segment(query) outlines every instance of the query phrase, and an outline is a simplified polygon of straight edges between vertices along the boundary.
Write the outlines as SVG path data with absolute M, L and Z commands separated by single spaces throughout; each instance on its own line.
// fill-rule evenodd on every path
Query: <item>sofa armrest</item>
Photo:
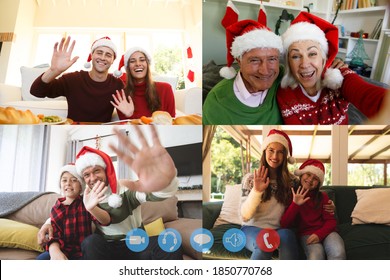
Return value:
M 213 228 L 213 226 L 217 218 L 219 217 L 221 209 L 222 209 L 223 201 L 218 201 L 214 202 L 205 202 L 202 204 L 202 208 L 203 214 L 202 212 L 203 222 L 203 228 L 209 229 Z
M 1 83 L 0 84 L 0 104 L 4 104 L 9 102 L 20 101 L 22 100 L 21 92 L 21 88 L 17 86 L 8 85 Z
M 179 218 L 179 219 L 174 221 L 168 222 L 165 223 L 165 228 L 173 228 L 177 230 L 180 234 L 182 238 L 182 241 L 183 253 L 188 256 L 194 259 L 199 259 L 203 258 L 201 252 L 196 251 L 191 245 L 191 236 L 194 231 L 202 227 L 202 220 L 200 219 Z

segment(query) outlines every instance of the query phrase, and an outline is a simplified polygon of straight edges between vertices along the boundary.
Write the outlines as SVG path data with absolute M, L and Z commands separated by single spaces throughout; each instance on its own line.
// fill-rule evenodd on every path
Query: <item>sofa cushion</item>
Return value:
M 36 227 L 40 228 L 50 216 L 50 212 L 56 201 L 61 195 L 56 193 L 52 193 L 50 194 L 46 194 L 39 197 L 28 204 L 16 212 L 12 214 L 7 216 L 7 219 L 9 219 L 32 225 Z
M 0 221 L 0 246 L 10 248 L 18 248 L 27 250 L 31 250 L 41 252 L 44 250 L 38 245 L 37 240 L 37 236 L 39 229 L 33 226 L 15 221 L 1 218 Z
M 27 67 L 23 66 L 20 68 L 21 74 L 21 88 L 22 100 L 27 101 L 41 101 L 49 98 L 44 98 L 46 99 L 39 98 L 32 95 L 31 96 L 30 89 L 32 84 L 35 80 L 38 77 L 48 69 L 49 69 L 49 65 L 46 64 L 34 67 Z M 59 97 L 52 99 L 50 98 L 51 100 L 65 100 L 65 97 Z
M 390 259 L 390 226 L 375 224 L 353 225 L 349 223 L 338 225 L 338 231 L 341 237 L 343 238 L 346 251 L 347 259 L 363 260 L 368 259 Z
M 241 188 L 241 184 L 230 186 L 232 185 L 226 185 L 224 200 L 220 214 L 215 223 L 214 227 L 224 224 L 241 224 L 242 222 L 239 214 L 240 208 L 241 192 L 242 192 Z
M 378 188 L 380 189 L 370 189 L 366 190 L 358 189 L 356 190 L 357 202 L 355 207 L 351 214 L 352 220 L 352 224 L 363 224 L 370 223 L 390 225 L 390 189 Z
M 165 230 L 163 220 L 161 217 L 148 224 L 144 224 L 144 228 L 148 236 L 158 236 L 161 232 Z
M 149 201 L 141 204 L 141 214 L 142 220 L 144 225 L 152 222 L 156 220 L 161 217 L 164 223 L 171 221 L 178 220 L 178 213 L 177 204 L 178 200 L 176 196 L 174 196 L 161 201 L 154 201 L 156 202 Z

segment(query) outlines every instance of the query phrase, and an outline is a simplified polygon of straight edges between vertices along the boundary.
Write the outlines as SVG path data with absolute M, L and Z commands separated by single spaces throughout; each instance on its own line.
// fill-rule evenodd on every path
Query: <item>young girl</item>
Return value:
M 281 220 L 282 227 L 286 227 L 297 226 L 299 238 L 306 254 L 307 259 L 333 259 L 346 259 L 344 243 L 341 237 L 336 231 L 336 220 L 332 214 L 323 210 L 323 205 L 327 203 L 329 199 L 326 193 L 322 193 L 319 189 L 322 185 L 324 180 L 324 174 L 325 170 L 323 165 L 319 160 L 309 159 L 302 164 L 299 169 L 295 171 L 296 175 L 300 176 L 300 186 L 295 192 L 292 187 L 293 200 L 283 216 Z
M 167 111 L 172 117 L 176 116 L 174 95 L 170 84 L 163 82 L 157 82 L 153 81 L 152 73 L 150 67 L 151 61 L 151 57 L 143 48 L 137 47 L 133 47 L 126 51 L 126 52 L 123 56 L 119 66 L 119 70 L 124 65 L 127 74 L 120 77 L 125 83 L 125 89 L 113 96 L 115 102 L 110 101 L 118 111 L 118 115 L 120 119 L 126 119 L 130 118 L 135 119 L 140 118 L 143 116 L 150 117 L 154 111 Z
M 81 259 L 82 255 L 81 250 L 81 243 L 87 235 L 92 234 L 92 221 L 96 221 L 103 225 L 108 225 L 111 219 L 108 213 L 96 205 L 105 198 L 104 194 L 107 189 L 103 184 L 97 184 L 91 189 L 87 188 L 84 192 L 84 198 L 81 197 L 84 183 L 82 179 L 78 174 L 74 165 L 69 164 L 61 168 L 60 173 L 60 183 L 61 193 L 65 196 L 58 199 L 56 203 L 52 208 L 50 218 L 53 229 L 53 238 L 46 243 L 46 251 L 37 257 L 38 260 L 54 260 Z
M 241 214 L 243 221 L 242 231 L 245 233 L 247 241 L 246 248 L 252 251 L 251 259 L 271 259 L 272 253 L 261 250 L 256 242 L 256 238 L 263 229 L 268 228 L 276 230 L 280 238 L 279 255 L 279 259 L 298 259 L 298 248 L 295 233 L 288 229 L 281 228 L 280 224 L 280 220 L 286 208 L 291 203 L 291 194 L 290 189 L 294 184 L 294 175 L 289 172 L 287 168 L 287 162 L 293 163 L 291 142 L 287 134 L 280 130 L 272 129 L 262 144 L 263 153 L 261 159 L 261 166 L 259 170 L 255 170 L 253 177 L 253 187 L 249 184 L 243 183 L 243 201 L 241 207 Z

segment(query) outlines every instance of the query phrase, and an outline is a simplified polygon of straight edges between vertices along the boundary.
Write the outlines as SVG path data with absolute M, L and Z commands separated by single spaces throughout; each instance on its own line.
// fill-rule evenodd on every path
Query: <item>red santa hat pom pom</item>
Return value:
M 318 160 L 312 159 L 308 159 L 301 165 L 299 169 L 294 171 L 294 174 L 298 176 L 300 176 L 306 173 L 311 173 L 318 177 L 320 181 L 320 185 L 322 185 L 324 180 L 325 168 L 322 162 Z
M 113 194 L 108 197 L 108 205 L 113 208 L 117 208 L 121 207 L 122 203 L 122 199 L 120 195 L 116 194 Z
M 124 65 L 124 55 L 122 55 L 121 59 L 118 66 L 118 69 L 114 71 L 113 75 L 118 78 L 122 76 L 123 72 L 121 70 Z

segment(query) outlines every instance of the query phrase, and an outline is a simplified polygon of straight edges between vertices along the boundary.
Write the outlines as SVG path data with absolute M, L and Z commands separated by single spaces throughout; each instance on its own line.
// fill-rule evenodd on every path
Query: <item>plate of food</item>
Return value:
M 67 120 L 66 118 L 58 117 L 60 116 L 50 115 L 51 116 L 38 115 L 39 119 L 41 120 L 41 124 L 51 124 L 53 125 L 58 124 L 62 124 L 66 122 Z

